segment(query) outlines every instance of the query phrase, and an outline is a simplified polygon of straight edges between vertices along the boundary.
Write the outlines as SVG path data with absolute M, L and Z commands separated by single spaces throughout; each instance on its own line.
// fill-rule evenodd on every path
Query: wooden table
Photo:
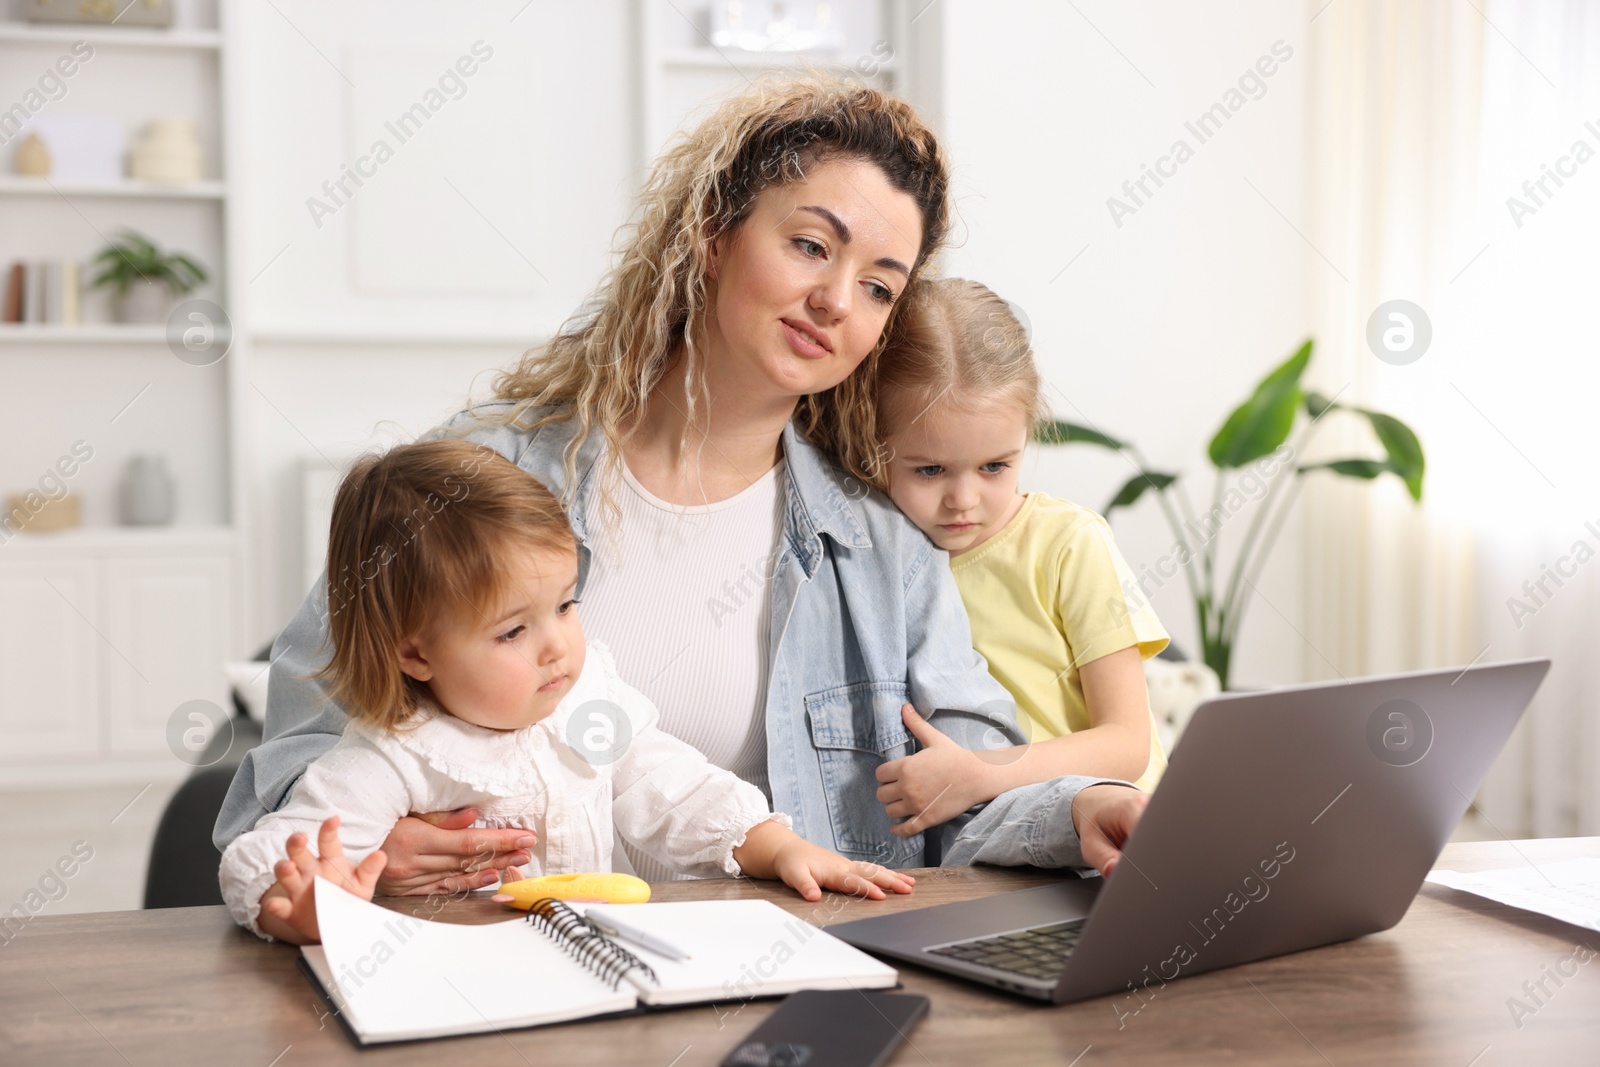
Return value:
M 1199 1063 L 1504 1065 L 1600 1063 L 1600 956 L 1556 988 L 1533 1015 L 1515 1021 L 1507 1002 L 1585 944 L 1600 951 L 1600 934 L 1426 884 L 1399 927 L 1360 940 L 1173 982 L 1120 1028 L 1109 997 L 1061 1007 L 1038 1005 L 908 967 L 900 971 L 907 990 L 930 996 L 932 1010 L 892 1061 L 896 1064 L 1195 1064 Z M 689 1007 L 640 1017 L 360 1050 L 341 1031 L 295 966 L 296 949 L 262 942 L 234 926 L 221 907 L 37 917 L 0 951 L 0 1063 L 150 1067 L 224 1063 L 232 1067 L 299 1067 L 312 1064 L 631 1065 L 670 1067 L 717 1063 L 777 1002 Z M 777 885 L 744 881 L 678 882 L 656 886 L 656 900 L 767 898 L 819 925 L 1042 884 L 1056 876 L 1046 872 L 958 868 L 919 871 L 915 895 L 880 904 L 835 895 L 810 905 Z M 1451 844 L 1438 866 L 1471 871 L 1600 854 L 1600 838 Z M 505 920 L 507 913 L 482 897 L 441 903 L 437 919 L 472 923 Z M 420 898 L 386 898 L 385 906 L 429 915 Z

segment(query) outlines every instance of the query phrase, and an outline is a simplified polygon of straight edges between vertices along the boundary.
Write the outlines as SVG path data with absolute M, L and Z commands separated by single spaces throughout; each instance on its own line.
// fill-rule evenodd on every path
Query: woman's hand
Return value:
M 963 813 L 976 804 L 992 798 L 994 794 L 984 795 L 984 785 L 990 765 L 927 722 L 909 703 L 901 709 L 906 727 L 922 746 L 921 752 L 879 765 L 875 776 L 881 784 L 875 795 L 892 819 L 901 820 L 891 827 L 892 834 L 904 837 L 919 833 Z
M 886 890 L 908 895 L 914 887 L 915 877 L 874 864 L 850 860 L 805 840 L 775 821 L 768 821 L 750 830 L 744 843 L 734 850 L 734 857 L 747 876 L 782 880 L 808 901 L 820 900 L 823 888 L 877 900 L 886 899 Z
M 1083 788 L 1075 795 L 1071 807 L 1071 814 L 1084 862 L 1098 869 L 1104 877 L 1109 877 L 1121 859 L 1121 849 L 1149 802 L 1149 794 L 1128 786 L 1103 784 Z
M 377 886 L 378 895 L 422 895 L 465 892 L 501 881 L 514 881 L 524 877 L 514 865 L 529 863 L 536 838 L 532 831 L 518 828 L 497 829 L 471 828 L 479 813 L 472 807 L 455 810 L 415 814 L 400 819 L 380 848 L 391 860 Z
M 305 833 L 294 833 L 286 843 L 287 859 L 278 861 L 273 870 L 278 880 L 263 894 L 258 924 L 267 934 L 294 944 L 312 944 L 320 941 L 315 905 L 314 881 L 319 875 L 364 900 L 372 900 L 379 875 L 388 859 L 382 850 L 374 851 L 358 865 L 352 865 L 345 856 L 338 833 L 339 816 L 332 816 L 322 823 L 319 832 L 317 857 L 309 852 Z

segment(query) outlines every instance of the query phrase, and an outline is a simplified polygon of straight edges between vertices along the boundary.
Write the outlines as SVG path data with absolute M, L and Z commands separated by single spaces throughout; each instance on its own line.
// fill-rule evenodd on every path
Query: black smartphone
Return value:
M 791 994 L 722 1061 L 722 1067 L 880 1067 L 928 1010 L 930 1000 L 924 996 L 853 990 L 803 991 Z

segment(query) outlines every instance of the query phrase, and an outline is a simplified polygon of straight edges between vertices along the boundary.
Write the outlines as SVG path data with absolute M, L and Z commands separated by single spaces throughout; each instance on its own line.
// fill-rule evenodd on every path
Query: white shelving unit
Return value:
M 104 323 L 77 325 L 31 324 L 0 324 L 0 345 L 21 346 L 40 344 L 60 345 L 67 344 L 96 345 L 162 344 L 166 340 L 165 327 L 161 325 L 139 325 Z
M 96 47 L 105 46 L 116 49 L 129 48 L 192 51 L 215 51 L 222 47 L 222 35 L 216 30 L 177 27 L 170 29 L 103 27 L 88 24 L 51 26 L 6 22 L 0 25 L 0 43 L 58 45 L 84 41 Z
M 220 200 L 226 196 L 226 185 L 220 181 L 171 184 L 137 181 L 130 179 L 114 183 L 55 182 L 45 178 L 0 175 L 0 196 L 25 196 L 118 198 Z
M 179 779 L 191 769 L 168 750 L 167 720 L 180 704 L 197 698 L 228 706 L 221 662 L 250 654 L 241 644 L 246 588 L 241 572 L 246 530 L 238 472 L 237 415 L 249 349 L 244 310 L 235 293 L 240 275 L 228 176 L 236 171 L 225 129 L 232 86 L 227 44 L 228 4 L 177 0 L 178 26 L 156 29 L 0 22 L 0 87 L 11 100 L 11 84 L 29 84 L 78 41 L 95 50 L 68 82 L 68 93 L 46 113 L 117 114 L 134 134 L 141 122 L 166 115 L 193 114 L 209 150 L 206 181 L 177 185 L 126 180 L 94 183 L 0 175 L 0 267 L 19 259 L 77 259 L 83 266 L 124 225 L 198 258 L 213 279 L 197 294 L 226 308 L 233 325 L 233 344 L 218 368 L 183 367 L 167 349 L 167 327 L 100 321 L 99 297 L 84 293 L 85 321 L 76 325 L 0 324 L 0 361 L 8 381 L 32 382 L 34 390 L 12 388 L 0 404 L 49 405 L 62 435 L 89 438 L 96 449 L 92 525 L 56 533 L 20 532 L 0 540 L 0 789 Z M 176 525 L 151 529 L 112 526 L 107 474 L 140 451 L 166 453 L 177 476 L 181 509 Z M 147 387 L 167 410 L 136 407 L 128 419 L 117 409 Z M 195 400 L 221 417 L 185 418 Z M 21 492 L 13 471 L 0 493 Z M 222 471 L 199 479 L 185 470 Z M 86 413 L 101 407 L 117 419 Z
M 640 168 L 648 165 L 685 117 L 699 118 L 701 104 L 735 91 L 751 79 L 772 70 L 818 68 L 854 77 L 869 85 L 916 99 L 916 28 L 905 0 L 868 0 L 847 5 L 830 5 L 840 22 L 840 46 L 828 51 L 786 51 L 756 52 L 713 46 L 707 34 L 708 7 L 691 9 L 667 0 L 639 0 L 637 42 L 640 50 L 639 99 Z
M 0 682 L 0 788 L 37 788 L 73 784 L 177 780 L 191 769 L 168 748 L 167 722 L 174 710 L 187 701 L 204 698 L 227 708 L 221 664 L 232 655 L 229 638 L 237 557 L 231 529 L 174 527 L 157 530 L 84 529 L 55 535 L 18 533 L 0 551 Z
M 775 52 L 764 53 L 706 47 L 700 48 L 676 48 L 663 51 L 660 57 L 661 64 L 667 68 L 704 69 L 722 69 L 731 67 L 737 69 L 763 70 L 802 66 L 807 63 L 844 69 L 851 69 L 837 53 Z M 894 59 L 876 61 L 873 73 L 889 73 L 895 69 Z

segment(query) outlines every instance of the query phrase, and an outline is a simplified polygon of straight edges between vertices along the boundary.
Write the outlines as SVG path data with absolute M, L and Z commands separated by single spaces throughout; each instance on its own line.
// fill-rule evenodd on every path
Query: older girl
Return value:
M 1115 776 L 1152 790 L 1167 765 L 1150 710 L 1141 662 L 1167 646 L 1168 636 L 1147 602 L 1124 592 L 1132 577 L 1102 516 L 1069 501 L 1019 489 L 1019 467 L 1036 420 L 1044 413 L 1040 378 L 1026 332 L 1005 301 L 976 281 L 941 277 L 927 281 L 903 314 L 901 335 L 883 358 L 879 381 L 879 427 L 892 454 L 879 481 L 902 512 L 950 556 L 950 565 L 971 620 L 975 646 L 1016 702 L 1029 746 L 973 752 L 954 744 L 914 710 L 905 710 L 906 724 L 925 750 L 878 768 L 879 796 L 891 816 L 917 816 L 898 831 L 923 829 L 1017 787 L 1071 773 Z

